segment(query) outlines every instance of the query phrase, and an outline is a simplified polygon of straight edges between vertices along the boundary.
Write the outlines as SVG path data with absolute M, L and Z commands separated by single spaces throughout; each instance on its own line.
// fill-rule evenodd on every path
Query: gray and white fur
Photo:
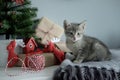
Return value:
M 93 37 L 88 36 L 84 34 L 84 30 L 86 23 L 85 21 L 84 21 L 80 23 L 70 23 L 66 20 L 64 20 L 64 28 L 66 39 L 66 44 L 68 48 L 72 51 L 72 55 L 74 56 L 74 59 L 72 59 L 73 62 L 78 63 L 89 61 L 97 61 L 110 60 L 111 58 L 111 54 L 107 46 L 101 41 Z

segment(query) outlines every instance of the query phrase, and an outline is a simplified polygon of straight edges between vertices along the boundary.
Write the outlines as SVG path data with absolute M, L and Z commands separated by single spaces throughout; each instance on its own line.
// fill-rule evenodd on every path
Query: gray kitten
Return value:
M 71 50 L 73 54 L 72 54 L 74 57 L 73 62 L 78 63 L 89 61 L 97 61 L 110 60 L 111 58 L 111 54 L 109 50 L 105 44 L 101 41 L 95 38 L 88 36 L 84 35 L 84 28 L 86 23 L 84 22 L 86 21 L 84 21 L 80 23 L 68 23 L 65 19 L 64 23 L 64 27 L 66 38 L 66 43 L 67 47 Z

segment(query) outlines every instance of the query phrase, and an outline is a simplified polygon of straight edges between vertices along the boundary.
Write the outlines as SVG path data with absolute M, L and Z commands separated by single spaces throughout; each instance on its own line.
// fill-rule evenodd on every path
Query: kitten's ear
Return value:
M 66 20 L 64 20 L 64 29 L 67 29 L 69 27 L 70 23 Z
M 86 20 L 85 20 L 81 22 L 79 26 L 81 30 L 85 30 L 84 29 L 86 25 Z

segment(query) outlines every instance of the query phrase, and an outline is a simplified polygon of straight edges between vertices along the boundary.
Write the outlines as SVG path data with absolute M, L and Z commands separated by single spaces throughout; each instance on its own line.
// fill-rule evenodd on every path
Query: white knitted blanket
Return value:
M 94 67 L 98 67 L 99 68 L 104 67 L 108 69 L 112 69 L 111 68 L 115 70 L 116 72 L 120 72 L 120 48 L 119 50 L 117 49 L 112 49 L 110 50 L 112 54 L 112 59 L 110 61 L 106 61 L 94 62 L 86 62 L 79 64 L 74 64 L 69 60 L 68 59 L 64 60 L 61 64 L 62 67 L 64 67 L 68 65 L 74 65 L 85 66 Z

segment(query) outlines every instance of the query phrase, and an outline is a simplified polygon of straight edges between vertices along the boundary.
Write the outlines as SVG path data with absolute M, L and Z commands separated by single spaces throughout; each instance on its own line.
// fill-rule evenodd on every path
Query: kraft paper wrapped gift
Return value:
M 41 54 L 36 54 L 39 55 L 43 55 L 45 58 L 45 67 L 47 67 L 55 65 L 58 63 L 58 59 L 54 56 L 54 53 L 45 53 Z M 25 59 L 26 55 L 24 54 L 19 54 L 18 57 L 23 60 Z M 22 62 L 19 60 L 15 66 L 21 67 L 22 66 Z
M 60 42 L 62 41 L 58 42 L 55 43 L 56 47 L 64 52 L 71 52 L 71 50 L 67 48 L 66 43 L 64 42 Z
M 45 17 L 42 17 L 35 31 L 37 33 L 35 33 L 38 38 L 41 38 L 42 42 L 41 40 L 41 43 L 45 44 L 53 38 L 59 38 L 63 35 L 64 31 L 64 29 L 60 26 L 56 24 L 52 21 L 49 19 Z

